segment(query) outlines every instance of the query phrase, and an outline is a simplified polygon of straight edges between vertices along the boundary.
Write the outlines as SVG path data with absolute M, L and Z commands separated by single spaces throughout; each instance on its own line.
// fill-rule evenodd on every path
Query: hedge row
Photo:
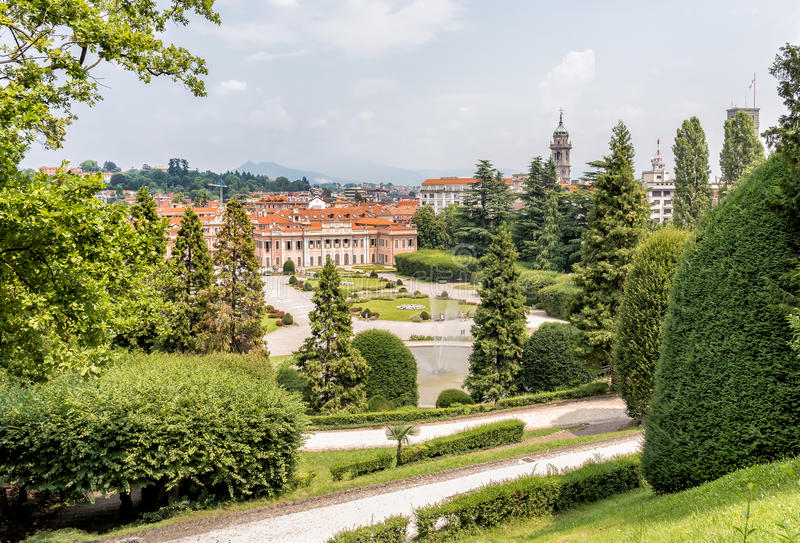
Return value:
M 433 439 L 422 444 L 403 448 L 398 459 L 398 464 L 406 464 L 420 461 L 424 459 L 462 453 L 492 447 L 496 447 L 521 441 L 525 424 L 521 420 L 511 419 L 476 427 L 456 434 Z
M 608 384 L 604 381 L 595 381 L 575 388 L 500 399 L 497 403 L 484 403 L 444 408 L 420 408 L 406 407 L 390 411 L 355 413 L 340 413 L 329 415 L 319 415 L 309 417 L 313 428 L 337 428 L 381 425 L 398 422 L 418 422 L 445 419 L 466 415 L 478 414 L 512 408 L 545 403 L 552 401 L 583 398 L 608 393 Z
M 401 516 L 390 517 L 378 524 L 367 526 L 353 530 L 341 532 L 329 539 L 326 543 L 405 543 L 406 539 L 406 533 L 409 522 L 409 519 Z
M 596 501 L 637 488 L 640 483 L 638 454 L 598 464 L 590 464 L 566 474 L 546 476 L 528 476 L 510 482 L 497 484 L 459 496 L 442 504 L 422 508 L 415 511 L 417 530 L 421 539 L 438 531 L 443 534 L 451 534 L 460 530 L 492 527 L 511 519 L 540 516 L 559 512 L 581 503 Z
M 333 465 L 330 470 L 333 480 L 338 481 L 342 479 L 348 472 L 352 478 L 365 474 L 383 470 L 392 467 L 395 459 L 394 453 L 386 452 L 382 452 L 370 459 Z
M 579 300 L 581 289 L 573 284 L 571 280 L 566 282 L 560 282 L 553 285 L 542 288 L 539 292 L 539 301 L 536 307 L 542 309 L 551 317 L 566 320 L 578 309 Z
M 412 253 L 400 254 L 395 256 L 396 269 L 399 274 L 429 281 L 449 280 L 454 281 L 458 280 L 470 281 L 474 272 L 478 272 L 478 260 L 470 256 L 455 256 L 446 251 L 428 249 L 424 249 Z

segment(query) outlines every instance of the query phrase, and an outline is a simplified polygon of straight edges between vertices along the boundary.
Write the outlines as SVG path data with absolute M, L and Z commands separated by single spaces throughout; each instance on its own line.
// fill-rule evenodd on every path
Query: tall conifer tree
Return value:
M 590 363 L 599 368 L 610 364 L 614 332 L 614 318 L 621 300 L 623 283 L 631 263 L 634 249 L 644 231 L 649 214 L 643 189 L 634 178 L 634 152 L 629 131 L 621 120 L 613 129 L 610 144 L 610 154 L 599 161 L 592 163 L 598 170 L 594 185 L 593 204 L 588 216 L 588 229 L 583 235 L 581 250 L 582 261 L 576 268 L 575 282 L 582 290 L 579 313 L 572 316 L 572 321 L 582 332 L 582 340 L 576 351 Z
M 558 206 L 558 196 L 555 191 L 551 191 L 547 199 L 544 211 L 544 220 L 542 228 L 542 232 L 537 241 L 537 253 L 534 262 L 534 268 L 544 270 L 557 270 L 558 266 L 557 262 L 558 256 L 557 252 L 559 243 L 561 238 L 561 231 L 559 226 L 560 218 Z
M 487 160 L 480 160 L 477 165 L 477 169 L 474 177 L 475 181 L 466 192 L 462 204 L 458 209 L 461 225 L 456 237 L 456 242 L 470 246 L 477 256 L 484 254 L 497 228 L 501 225 L 508 215 L 512 198 L 510 192 L 503 179 L 501 172 L 495 170 L 491 162 Z
M 693 117 L 684 121 L 677 132 L 673 148 L 675 159 L 675 191 L 673 201 L 675 225 L 680 228 L 694 228 L 703 216 L 711 207 L 711 188 L 708 181 L 710 170 L 708 162 L 708 148 L 704 132 L 697 117 Z
M 261 321 L 266 310 L 264 300 L 263 283 L 259 274 L 259 265 L 255 255 L 255 246 L 252 236 L 253 226 L 242 205 L 238 200 L 234 199 L 227 203 L 213 258 L 213 262 L 218 270 L 212 290 L 213 308 L 204 328 L 208 331 L 206 349 L 211 350 L 226 350 L 232 353 L 244 353 L 263 348 L 265 331 Z
M 344 293 L 340 287 L 340 277 L 333 262 L 328 258 L 320 274 L 319 284 L 312 299 L 316 308 L 309 313 L 311 333 L 297 353 L 297 363 L 310 382 L 310 402 L 313 409 L 325 413 L 329 413 L 344 410 L 357 412 L 366 406 L 365 384 L 370 368 L 360 353 L 352 344 L 353 331 L 351 317 Z
M 725 121 L 724 126 L 724 140 L 723 147 L 720 153 L 720 166 L 722 174 L 723 191 L 736 184 L 748 167 L 764 159 L 764 148 L 755 130 L 753 119 L 746 113 L 739 110 L 733 118 Z
M 531 162 L 527 178 L 524 184 L 524 191 L 521 198 L 524 204 L 517 217 L 515 231 L 517 244 L 521 258 L 527 261 L 535 260 L 539 251 L 539 237 L 543 234 L 547 204 L 550 193 L 558 190 L 558 179 L 555 165 L 552 159 L 544 162 L 541 156 L 537 156 Z
M 515 266 L 517 255 L 510 233 L 505 226 L 501 226 L 493 238 L 484 261 L 479 293 L 481 302 L 476 311 L 472 328 L 473 348 L 469 358 L 469 373 L 464 383 L 475 401 L 496 401 L 501 398 L 513 395 L 519 391 L 523 345 L 527 337 L 524 297 L 519 280 L 519 273 Z
M 139 236 L 140 245 L 138 258 L 148 264 L 154 265 L 162 263 L 166 250 L 166 240 L 165 235 L 166 221 L 158 215 L 157 208 L 147 186 L 141 186 L 136 195 L 136 202 L 131 208 L 131 221 Z

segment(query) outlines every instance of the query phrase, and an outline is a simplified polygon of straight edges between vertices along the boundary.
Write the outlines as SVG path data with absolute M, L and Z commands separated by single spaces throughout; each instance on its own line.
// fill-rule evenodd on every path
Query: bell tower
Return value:
M 573 146 L 569 141 L 569 134 L 563 123 L 563 110 L 560 110 L 559 123 L 553 134 L 553 140 L 550 146 L 551 152 L 551 157 L 555 164 L 559 180 L 562 185 L 570 184 L 570 152 Z

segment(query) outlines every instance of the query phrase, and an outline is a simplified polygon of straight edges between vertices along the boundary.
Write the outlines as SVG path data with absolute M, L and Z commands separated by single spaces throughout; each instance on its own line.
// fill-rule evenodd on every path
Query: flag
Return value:
M 756 79 L 755 78 L 755 73 L 754 76 L 751 82 L 750 83 L 748 88 L 752 88 L 755 83 Z

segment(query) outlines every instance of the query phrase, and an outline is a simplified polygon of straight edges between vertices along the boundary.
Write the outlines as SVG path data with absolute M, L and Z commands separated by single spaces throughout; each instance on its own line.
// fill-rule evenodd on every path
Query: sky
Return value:
M 69 128 L 64 148 L 50 152 L 35 144 L 22 166 L 56 165 L 62 161 L 111 160 L 123 168 L 166 163 L 170 157 L 186 158 L 193 169 L 221 171 L 235 168 L 247 160 L 276 162 L 289 167 L 342 175 L 364 165 L 379 164 L 411 169 L 470 170 L 479 159 L 488 159 L 501 169 L 523 171 L 535 155 L 549 156 L 549 145 L 561 108 L 572 143 L 573 178 L 580 176 L 586 162 L 606 155 L 612 126 L 621 118 L 632 132 L 638 172 L 648 168 L 659 138 L 668 169 L 673 167 L 671 148 L 679 123 L 695 114 L 708 135 L 712 177 L 718 174 L 726 107 L 753 103 L 748 88 L 755 72 L 762 131 L 775 123 L 783 108 L 768 70 L 781 44 L 800 42 L 800 3 L 793 1 L 593 1 L 549 2 L 518 0 L 216 0 L 221 26 L 194 19 L 189 27 L 171 27 L 165 37 L 207 60 L 206 97 L 197 98 L 177 83 L 162 79 L 146 85 L 114 65 L 101 67 L 103 101 L 93 107 L 76 106 L 79 119 Z

